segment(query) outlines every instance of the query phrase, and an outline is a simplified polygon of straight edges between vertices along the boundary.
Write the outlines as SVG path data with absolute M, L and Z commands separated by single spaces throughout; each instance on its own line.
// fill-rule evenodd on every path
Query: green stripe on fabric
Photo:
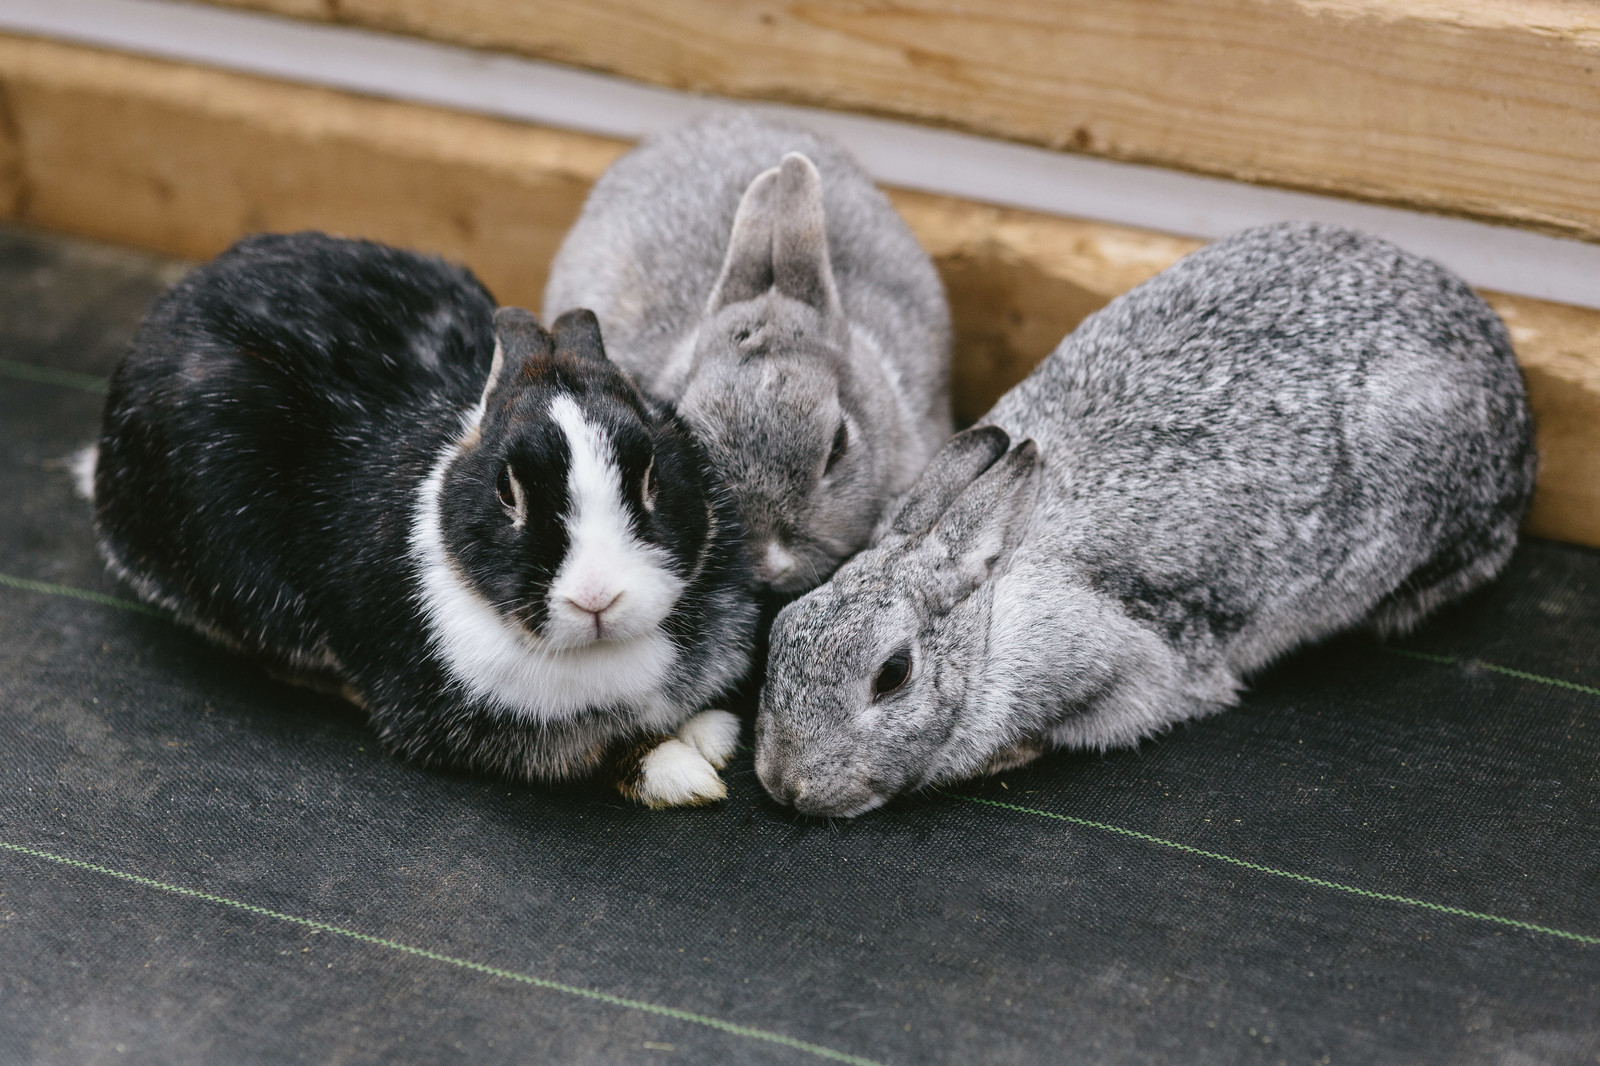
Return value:
M 316 920 L 280 912 L 249 903 L 0 840 L 0 849 L 73 868 L 99 874 L 168 893 L 200 900 L 281 922 L 338 935 L 358 942 L 546 990 L 711 1028 L 719 1031 L 784 1047 L 820 1058 L 860 1066 L 884 1066 L 877 1061 L 823 1047 L 777 1033 L 671 1007 L 574 986 L 438 952 Z
M 60 386 L 103 395 L 108 392 L 109 383 L 106 379 L 87 374 L 45 366 L 4 359 L 0 359 L 0 375 L 36 383 Z
M 1528 922 L 1389 893 L 1378 892 L 1265 865 L 1181 843 L 1123 827 L 1030 807 L 958 793 L 945 793 L 951 797 L 974 803 L 1037 816 L 1127 837 L 1257 872 L 1378 901 L 1396 903 L 1459 917 L 1463 917 L 1557 937 L 1591 945 L 1600 945 L 1600 936 L 1587 935 Z
M 41 582 L 12 576 L 0 573 L 0 586 L 8 587 L 31 592 L 68 597 L 155 617 L 171 618 L 167 612 L 138 602 L 71 586 Z
M 1445 665 L 1458 665 L 1476 668 L 1546 685 L 1596 696 L 1600 696 L 1600 688 L 1503 666 L 1477 659 L 1466 659 L 1417 651 L 1409 649 L 1380 646 L 1380 650 L 1387 654 Z

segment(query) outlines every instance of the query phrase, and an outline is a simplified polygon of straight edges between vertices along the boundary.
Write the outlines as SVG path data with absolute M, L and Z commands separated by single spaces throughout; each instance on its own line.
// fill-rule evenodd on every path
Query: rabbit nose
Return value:
M 793 807 L 802 790 L 803 786 L 798 786 L 785 781 L 780 781 L 773 787 L 768 788 L 769 794 L 779 803 L 785 806 Z
M 768 745 L 764 743 L 762 738 L 758 735 L 757 740 L 756 767 L 758 780 L 773 799 L 783 805 L 791 805 L 797 790 L 783 771 L 780 762 L 773 757 Z
M 769 583 L 779 580 L 793 569 L 796 562 L 795 557 L 776 541 L 770 541 L 757 567 L 757 573 L 762 581 Z
M 828 817 L 852 817 L 881 805 L 887 797 L 876 794 L 864 775 L 852 772 L 842 777 L 833 773 L 818 774 L 814 766 L 787 764 L 783 759 L 775 758 L 763 747 L 758 748 L 756 764 L 758 778 L 771 797 L 779 803 L 791 807 L 800 815 Z
M 804 783 L 789 789 L 789 803 L 798 813 L 815 817 L 854 817 L 881 806 L 887 797 L 876 793 L 861 781 L 853 781 L 842 785 L 832 781 L 820 788 L 809 787 Z
M 617 603 L 623 596 L 623 591 L 610 592 L 606 590 L 586 591 L 564 597 L 568 603 L 580 610 L 595 616 L 597 625 L 603 614 Z

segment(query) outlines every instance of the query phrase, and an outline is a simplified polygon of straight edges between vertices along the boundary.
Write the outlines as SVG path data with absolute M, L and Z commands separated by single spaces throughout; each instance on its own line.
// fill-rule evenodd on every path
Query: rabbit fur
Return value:
M 798 129 L 729 109 L 647 140 L 612 166 L 598 182 L 555 259 L 543 302 L 546 318 L 574 307 L 590 307 L 603 325 L 611 358 L 638 377 L 647 390 L 675 404 L 699 435 L 731 488 L 745 526 L 755 575 L 762 587 L 786 594 L 812 587 L 867 541 L 887 502 L 905 490 L 952 431 L 948 394 L 950 327 L 943 289 L 931 262 L 881 192 L 839 145 Z
M 1299 222 L 1251 229 L 1202 249 L 1093 314 L 981 421 L 944 447 L 886 524 L 878 542 L 776 618 L 756 729 L 758 774 L 770 794 L 806 813 L 848 816 L 868 811 L 894 794 L 1012 767 L 1051 749 L 1107 749 L 1235 703 L 1244 678 L 1294 648 L 1355 626 L 1394 635 L 1495 576 L 1510 557 L 1534 483 L 1536 456 L 1523 383 L 1502 321 L 1462 282 L 1438 266 L 1373 237 L 1333 226 Z
M 755 618 L 737 517 L 689 428 L 606 359 L 593 315 L 574 311 L 545 331 L 528 311 L 500 309 L 470 273 L 439 260 L 365 242 L 305 233 L 251 237 L 192 273 L 154 304 L 113 378 L 92 473 L 95 524 L 104 556 L 140 595 L 216 641 L 256 656 L 277 674 L 341 692 L 363 707 L 386 747 L 417 762 L 550 781 L 600 770 L 629 796 L 653 805 L 707 801 L 725 794 L 715 769 L 730 755 L 739 725 L 730 714 L 700 711 L 746 673 Z

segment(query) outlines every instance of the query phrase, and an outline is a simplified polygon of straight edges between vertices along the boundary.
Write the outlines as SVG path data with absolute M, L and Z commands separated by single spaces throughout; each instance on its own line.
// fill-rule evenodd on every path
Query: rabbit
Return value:
M 737 516 L 688 426 L 607 360 L 594 316 L 574 310 L 545 330 L 527 310 L 499 309 L 473 275 L 440 260 L 362 241 L 302 233 L 250 237 L 190 274 L 153 305 L 114 375 L 91 471 L 95 531 L 110 568 L 148 601 L 215 641 L 261 659 L 274 674 L 340 692 L 363 708 L 387 749 L 423 765 L 492 772 L 523 780 L 552 781 L 595 773 L 650 807 L 708 802 L 726 795 L 718 773 L 737 741 L 738 719 L 707 706 L 747 672 L 755 613 Z
M 647 390 L 675 405 L 704 443 L 735 497 L 759 589 L 789 595 L 814 586 L 867 541 L 887 502 L 905 490 L 953 430 L 949 398 L 951 326 L 941 282 L 930 260 L 881 192 L 841 147 L 815 135 L 740 111 L 723 111 L 652 138 L 614 164 L 598 181 L 554 260 L 543 302 L 546 317 L 577 306 L 592 308 L 602 324 L 612 359 L 637 376 Z
M 1506 329 L 1493 311 L 1454 275 L 1377 238 L 1334 226 L 1288 222 L 1249 230 L 1207 246 L 1093 314 L 988 414 L 944 447 L 883 525 L 877 543 L 776 617 L 755 732 L 757 774 L 772 797 L 810 815 L 858 816 L 896 794 L 1011 768 L 1050 750 L 1119 747 L 1235 703 L 1245 678 L 1292 649 L 1354 627 L 1402 635 L 1437 608 L 1493 578 L 1510 558 L 1534 484 L 1536 461 L 1529 408 Z

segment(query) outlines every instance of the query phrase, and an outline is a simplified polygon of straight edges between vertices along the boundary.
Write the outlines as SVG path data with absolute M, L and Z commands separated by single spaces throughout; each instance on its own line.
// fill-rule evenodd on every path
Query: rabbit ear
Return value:
M 730 304 L 751 300 L 773 289 L 833 317 L 841 308 L 829 257 L 820 175 L 810 159 L 793 151 L 784 156 L 779 166 L 761 173 L 746 190 L 735 217 L 727 255 L 707 307 L 711 314 Z
M 515 307 L 502 307 L 495 312 L 494 323 L 497 341 L 502 349 L 506 362 L 517 363 L 529 358 L 547 357 L 553 352 L 553 341 L 551 336 L 540 324 L 536 316 L 526 309 Z
M 727 254 L 708 303 L 708 312 L 713 313 L 728 305 L 750 300 L 768 291 L 773 285 L 774 216 L 780 168 L 772 168 L 758 175 L 747 188 L 738 207 L 731 232 Z
M 810 159 L 796 151 L 784 156 L 779 168 L 773 247 L 773 273 L 775 286 L 780 293 L 825 313 L 838 310 L 839 300 L 829 254 L 820 174 Z
M 490 371 L 484 389 L 482 399 L 485 403 L 501 379 L 506 365 L 518 365 L 528 358 L 548 358 L 553 353 L 553 341 L 550 334 L 544 330 L 532 313 L 522 308 L 502 307 L 494 313 L 496 344 Z
M 889 526 L 891 533 L 912 536 L 926 532 L 973 481 L 1005 454 L 1010 445 L 1009 435 L 998 426 L 989 425 L 971 428 L 953 436 L 934 457 L 906 495 Z
M 606 360 L 600 327 L 596 316 L 588 309 L 578 308 L 566 312 L 559 316 L 552 325 L 553 347 L 557 355 L 582 360 Z
M 941 558 L 930 568 L 940 582 L 935 598 L 948 610 L 1004 569 L 1027 529 L 1039 491 L 1040 454 L 1035 441 L 1028 439 L 972 482 L 936 522 L 922 549 L 937 552 Z

